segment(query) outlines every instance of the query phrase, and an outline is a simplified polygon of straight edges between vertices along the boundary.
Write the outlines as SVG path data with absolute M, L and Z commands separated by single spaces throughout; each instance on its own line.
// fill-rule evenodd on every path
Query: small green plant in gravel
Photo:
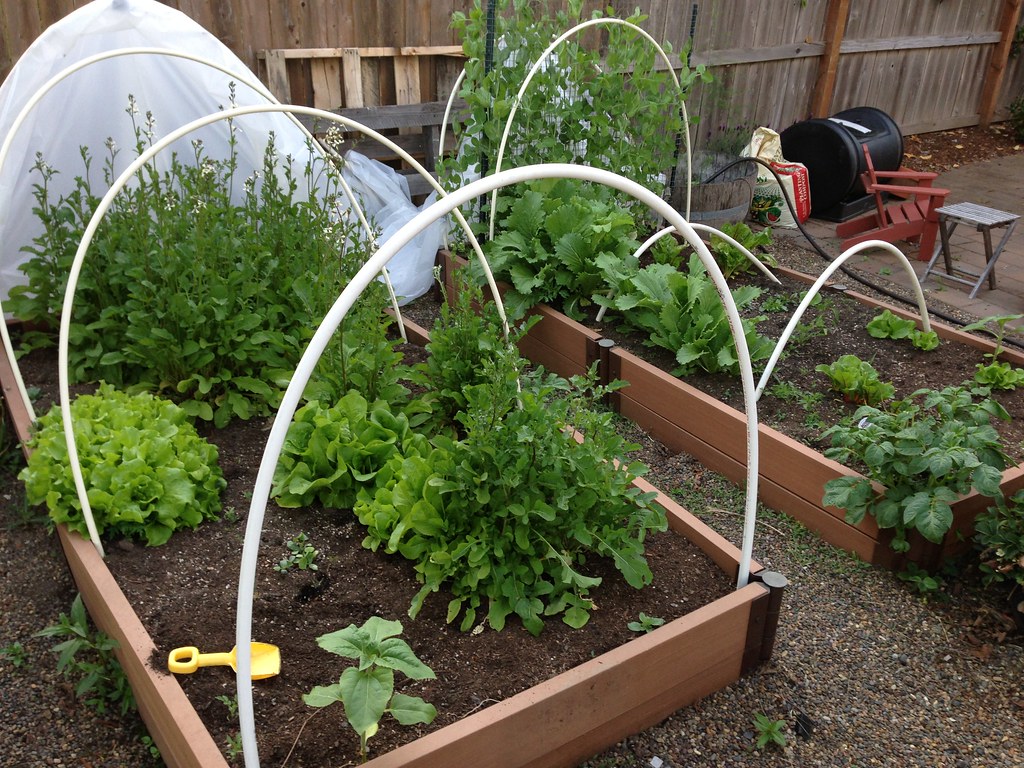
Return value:
M 921 568 L 916 563 L 910 562 L 907 569 L 897 573 L 897 577 L 902 581 L 914 587 L 920 594 L 925 595 L 936 594 L 940 589 L 942 583 L 940 579 Z
M 781 748 L 786 747 L 787 739 L 785 735 L 786 727 L 785 720 L 781 719 L 773 720 L 763 713 L 757 711 L 752 718 L 756 733 L 755 748 L 761 749 L 769 745 Z
M 174 404 L 146 393 L 130 395 L 103 384 L 95 395 L 81 395 L 73 402 L 71 408 L 79 457 L 98 534 L 142 539 L 150 546 L 162 544 L 178 529 L 193 529 L 206 520 L 216 519 L 220 510 L 220 494 L 226 483 L 217 464 L 218 448 L 199 436 L 183 409 Z M 60 409 L 55 406 L 41 417 L 29 444 L 32 450 L 27 466 L 20 474 L 30 504 L 46 504 L 53 523 L 62 523 L 85 537 L 89 534 L 70 468 Z
M 666 621 L 662 618 L 650 616 L 641 611 L 637 620 L 629 622 L 626 626 L 632 631 L 640 633 L 648 633 L 663 625 Z
M 27 652 L 22 643 L 18 641 L 14 641 L 0 649 L 0 658 L 4 659 L 14 667 L 17 668 L 24 666 L 27 661 Z
M 315 572 L 320 569 L 316 561 L 320 552 L 310 543 L 307 535 L 303 532 L 285 542 L 285 546 L 289 553 L 273 566 L 274 570 L 280 573 L 287 573 L 294 568 L 301 570 Z
M 1024 588 L 1024 491 L 1019 491 L 1008 499 L 998 499 L 996 504 L 979 515 L 975 521 L 975 542 L 980 550 L 981 569 L 985 583 L 1008 582 Z
M 112 710 L 123 715 L 136 709 L 136 703 L 128 679 L 114 653 L 118 642 L 90 626 L 81 595 L 77 595 L 68 614 L 61 613 L 57 624 L 46 627 L 34 635 L 62 639 L 51 651 L 58 654 L 57 670 L 75 686 L 75 695 L 98 713 L 103 715 Z
M 873 405 L 892 398 L 895 392 L 894 386 L 879 379 L 877 371 L 869 362 L 862 360 L 854 354 L 840 356 L 835 362 L 816 366 L 815 370 L 826 375 L 830 379 L 832 389 L 842 394 L 849 402 Z
M 914 321 L 897 315 L 887 309 L 867 323 L 867 332 L 874 338 L 899 340 L 900 339 L 909 339 L 913 346 L 923 351 L 930 351 L 936 349 L 939 345 L 939 336 L 933 331 L 924 332 L 918 329 Z
M 1021 313 L 999 316 L 990 316 L 964 326 L 964 331 L 985 331 L 995 336 L 995 346 L 992 351 L 983 355 L 989 362 L 979 363 L 975 375 L 975 381 L 983 386 L 1004 390 L 1012 390 L 1024 383 L 1024 370 L 998 359 L 1003 350 L 1003 341 L 1010 330 L 1009 323 L 1024 318 Z
M 881 528 L 896 530 L 891 546 L 897 551 L 907 551 L 906 531 L 916 529 L 928 540 L 939 544 L 953 523 L 952 502 L 973 488 L 984 495 L 999 499 L 1002 471 L 1010 463 L 990 419 L 1009 418 L 1002 406 L 987 397 L 988 390 L 974 390 L 963 387 L 948 387 L 942 390 L 921 389 L 905 399 L 894 402 L 885 411 L 871 406 L 861 406 L 852 417 L 822 434 L 832 445 L 824 455 L 845 464 L 863 463 L 866 477 L 842 477 L 826 482 L 823 504 L 846 510 L 846 519 L 854 525 L 870 513 Z M 871 485 L 872 480 L 886 486 L 883 495 L 877 496 Z
M 385 714 L 391 714 L 401 725 L 428 724 L 436 717 L 436 708 L 421 698 L 395 692 L 395 672 L 400 672 L 413 680 L 435 679 L 435 673 L 418 658 L 405 641 L 398 637 L 403 630 L 402 623 L 371 616 L 360 628 L 353 624 L 344 629 L 318 637 L 317 644 L 326 651 L 357 661 L 357 665 L 346 668 L 337 683 L 327 686 L 317 686 L 303 696 L 303 702 L 318 709 L 341 701 L 348 722 L 360 737 L 360 757 L 365 761 L 368 753 L 367 741 L 378 732 L 380 722 Z

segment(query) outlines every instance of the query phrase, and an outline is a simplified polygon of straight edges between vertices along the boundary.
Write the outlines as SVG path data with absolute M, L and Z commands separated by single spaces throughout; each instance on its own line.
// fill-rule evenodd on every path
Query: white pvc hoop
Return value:
M 787 343 L 804 313 L 826 282 L 849 258 L 863 250 L 870 248 L 881 248 L 895 256 L 911 279 L 911 284 L 916 296 L 923 331 L 927 333 L 931 330 L 927 307 L 922 287 L 912 266 L 904 254 L 892 244 L 881 240 L 870 240 L 855 245 L 845 251 L 828 266 L 807 292 L 780 337 L 758 382 L 755 395 L 759 399 L 775 366 Z
M 591 26 L 611 24 L 625 26 L 637 32 L 652 44 L 664 62 L 680 97 L 680 106 L 683 112 L 683 127 L 685 138 L 687 165 L 687 178 L 686 219 L 690 214 L 690 177 L 691 152 L 687 113 L 682 96 L 682 88 L 671 62 L 661 45 L 647 32 L 631 22 L 622 19 L 605 17 L 582 22 L 556 38 L 538 58 L 526 76 L 513 103 L 502 134 L 495 166 L 495 173 L 500 172 L 508 139 L 510 134 L 512 125 L 526 91 L 536 73 L 541 69 L 550 54 L 568 38 Z M 494 239 L 497 189 L 491 193 L 491 204 L 488 239 Z
M 74 483 L 91 540 L 102 558 L 104 552 L 99 538 L 84 482 L 74 434 L 70 403 L 68 360 L 69 337 L 74 295 L 86 254 L 101 221 L 116 196 L 136 173 L 157 154 L 189 133 L 219 121 L 229 120 L 252 114 L 288 112 L 307 115 L 339 123 L 379 141 L 396 153 L 427 178 L 441 196 L 448 194 L 419 163 L 388 138 L 351 119 L 324 110 L 294 105 L 266 104 L 225 110 L 197 119 L 169 133 L 140 154 L 115 181 L 100 202 L 84 233 L 70 270 L 62 310 L 58 341 L 58 381 L 62 421 Z M 469 238 L 474 251 L 480 260 L 489 286 L 493 293 L 506 336 L 509 332 L 506 316 L 491 270 L 470 227 L 460 212 L 455 209 L 454 214 Z
M 170 49 L 150 47 L 126 47 L 102 52 L 82 59 L 60 71 L 43 84 L 23 106 L 13 122 L 0 148 L 0 169 L 2 169 L 15 137 L 29 115 L 43 98 L 57 85 L 71 75 L 96 63 L 123 56 L 140 55 L 157 55 L 185 59 L 220 71 L 249 88 L 272 103 L 279 104 L 278 99 L 259 81 L 233 71 L 212 60 L 186 52 Z M 11 364 L 17 389 L 32 422 L 37 419 L 15 355 L 6 322 L 0 322 L 0 339 Z M 339 173 L 342 189 L 371 241 L 376 244 L 375 235 L 349 185 Z M 399 305 L 389 276 L 385 270 L 383 275 L 392 305 L 400 321 L 401 315 Z M 314 136 L 290 113 L 286 116 L 315 144 Z M 405 341 L 404 327 L 399 321 L 399 328 Z M 3 306 L 0 300 L 0 321 L 3 317 Z
M 634 197 L 670 222 L 690 244 L 703 262 L 723 301 L 737 348 L 747 412 L 747 477 L 744 534 L 736 588 L 742 588 L 748 582 L 756 513 L 758 474 L 758 448 L 757 409 L 751 363 L 740 316 L 725 279 L 707 247 L 681 215 L 660 197 L 633 181 L 608 171 L 570 164 L 549 164 L 515 168 L 494 174 L 466 185 L 437 201 L 404 225 L 369 259 L 342 292 L 323 320 L 306 348 L 284 395 L 269 435 L 253 490 L 246 526 L 239 581 L 236 633 L 237 696 L 243 752 L 246 768 L 259 768 L 252 694 L 251 664 L 252 610 L 260 538 L 274 473 L 287 432 L 312 371 L 337 328 L 374 275 L 408 242 L 421 231 L 459 206 L 501 186 L 542 178 L 571 178 L 605 184 Z
M 755 267 L 776 284 L 781 284 L 778 278 L 772 273 L 768 267 L 755 256 L 744 246 L 732 237 L 709 225 L 690 222 L 693 229 L 699 232 L 705 232 L 719 237 L 738 249 Z M 636 260 L 659 240 L 676 229 L 670 225 L 655 233 L 642 243 L 632 257 Z M 607 306 L 602 306 L 595 317 L 596 322 L 601 322 L 606 314 Z M 610 291 L 607 296 L 608 300 L 613 298 L 615 292 Z

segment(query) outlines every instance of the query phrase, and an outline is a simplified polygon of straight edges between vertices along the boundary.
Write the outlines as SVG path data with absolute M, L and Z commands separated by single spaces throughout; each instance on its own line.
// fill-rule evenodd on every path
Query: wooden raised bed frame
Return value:
M 543 304 L 531 311 L 541 317 L 520 345 L 525 357 L 564 377 L 585 373 L 591 364 L 599 360 L 599 377 L 605 383 L 618 379 L 629 384 L 610 397 L 610 405 L 672 450 L 685 452 L 738 484 L 746 480 L 746 415 L 629 353 L 597 333 Z M 872 517 L 866 516 L 859 525 L 846 523 L 844 511 L 821 504 L 827 480 L 858 473 L 762 423 L 760 430 L 759 498 L 768 506 L 791 515 L 830 543 L 850 552 L 871 563 L 898 570 L 906 567 L 908 561 L 930 570 L 969 547 L 975 517 L 990 505 L 992 500 L 973 492 L 953 504 L 954 524 L 940 545 L 929 542 L 913 530 L 906 535 L 912 547 L 905 555 L 891 550 L 892 530 L 880 530 Z M 994 350 L 993 343 L 934 321 L 931 328 L 943 339 L 965 343 L 985 352 Z M 1004 471 L 1002 489 L 1007 496 L 1024 487 L 1024 466 L 1014 466 Z M 888 309 L 904 318 L 919 319 L 919 315 L 848 290 L 844 294 L 869 306 Z M 1002 358 L 1018 366 L 1024 366 L 1024 355 L 1005 349 Z M 775 272 L 811 284 L 813 279 L 799 272 L 781 268 Z M 453 263 L 451 255 L 443 252 L 439 255 L 446 276 Z M 455 289 L 449 277 L 445 277 L 449 296 Z
M 498 768 L 553 768 L 573 766 L 624 738 L 657 723 L 675 711 L 739 679 L 771 656 L 786 579 L 751 563 L 751 583 L 691 613 L 532 688 L 366 763 L 369 768 L 384 768 L 471 765 L 487 754 L 486 764 Z M 119 642 L 117 654 L 131 684 L 144 722 L 169 768 L 227 768 L 227 762 L 174 676 L 150 665 L 157 648 L 92 543 L 60 525 L 58 533 L 69 567 L 95 626 Z M 659 491 L 657 501 L 666 509 L 671 529 L 687 538 L 733 579 L 738 573 L 740 550 Z M 0 355 L 0 383 L 19 439 L 26 440 L 31 424 L 14 384 L 12 362 Z M 425 342 L 426 332 L 407 321 L 410 340 Z M 658 490 L 638 479 L 642 491 Z

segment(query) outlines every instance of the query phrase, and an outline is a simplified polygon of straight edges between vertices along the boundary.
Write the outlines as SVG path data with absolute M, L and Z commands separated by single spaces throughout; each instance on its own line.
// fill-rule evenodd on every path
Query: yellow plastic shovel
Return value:
M 176 648 L 169 653 L 168 668 L 172 673 L 185 674 L 193 673 L 200 667 L 227 665 L 237 672 L 236 659 L 237 647 L 226 653 L 202 653 L 194 646 Z M 250 646 L 251 650 L 251 678 L 255 680 L 266 678 L 280 674 L 280 652 L 278 646 L 253 641 Z

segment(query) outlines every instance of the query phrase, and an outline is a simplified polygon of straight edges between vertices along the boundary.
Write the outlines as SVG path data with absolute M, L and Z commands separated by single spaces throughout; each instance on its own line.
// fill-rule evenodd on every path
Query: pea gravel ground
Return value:
M 756 672 L 585 763 L 588 768 L 723 766 L 919 766 L 923 768 L 1024 768 L 1024 639 L 1008 616 L 1002 594 L 983 591 L 970 582 L 955 584 L 940 595 L 925 598 L 890 573 L 863 564 L 831 548 L 779 513 L 763 509 L 754 557 L 789 578 L 774 656 Z M 144 733 L 137 719 L 95 715 L 76 702 L 71 688 L 56 672 L 51 640 L 32 635 L 68 610 L 75 594 L 56 541 L 26 509 L 17 484 L 9 472 L 0 479 L 0 707 L 0 767 L 73 766 L 81 768 L 157 766 L 140 737 Z M 653 468 L 652 482 L 676 493 L 687 506 L 733 541 L 740 540 L 742 498 L 735 489 L 684 456 L 671 455 L 641 433 L 632 433 Z M 782 722 L 786 745 L 756 749 L 755 713 Z M 24 659 L 10 650 L 15 642 L 24 646 Z

